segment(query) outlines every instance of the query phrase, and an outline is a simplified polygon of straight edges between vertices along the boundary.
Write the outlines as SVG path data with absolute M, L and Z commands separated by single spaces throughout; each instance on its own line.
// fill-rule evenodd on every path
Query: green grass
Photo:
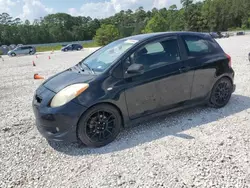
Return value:
M 250 27 L 249 29 L 243 28 L 238 28 L 240 27 L 236 28 L 230 28 L 227 30 L 232 31 L 241 31 L 250 30 Z
M 53 51 L 60 50 L 61 50 L 62 46 L 63 45 L 59 45 L 55 46 L 40 46 L 36 47 L 37 52 L 41 52 L 50 51 L 55 50 Z M 84 43 L 83 46 L 85 48 L 98 47 L 99 45 L 94 42 L 90 42 L 92 43 Z
M 40 46 L 36 47 L 36 51 L 39 52 L 51 51 L 54 50 L 54 51 L 57 50 L 61 50 L 62 46 L 60 45 L 56 46 Z
M 87 43 L 83 44 L 83 47 L 86 48 L 98 47 L 101 45 L 99 45 L 95 42 L 90 42 L 92 43 Z

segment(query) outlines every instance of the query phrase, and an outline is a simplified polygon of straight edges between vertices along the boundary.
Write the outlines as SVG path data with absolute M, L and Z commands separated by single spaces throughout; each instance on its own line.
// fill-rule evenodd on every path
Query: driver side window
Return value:
M 178 43 L 177 39 L 168 39 L 163 41 L 150 43 L 142 47 L 132 54 L 129 58 L 125 63 L 125 67 L 128 68 L 129 65 L 134 64 L 141 64 L 144 66 L 144 70 L 146 71 L 161 67 L 162 66 L 174 63 L 178 61 L 180 61 L 180 55 L 179 50 Z

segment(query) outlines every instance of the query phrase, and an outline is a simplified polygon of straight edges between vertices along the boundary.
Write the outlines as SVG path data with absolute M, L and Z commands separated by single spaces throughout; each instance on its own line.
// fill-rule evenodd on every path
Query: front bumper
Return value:
M 36 117 L 36 125 L 38 130 L 47 140 L 63 142 L 77 142 L 77 137 L 76 130 L 78 121 L 81 116 L 87 109 L 83 106 L 73 102 L 69 102 L 61 107 L 56 108 L 52 108 L 48 105 L 53 97 L 54 97 L 55 93 L 49 90 L 43 86 L 40 86 L 37 90 L 34 96 L 32 104 L 35 117 Z

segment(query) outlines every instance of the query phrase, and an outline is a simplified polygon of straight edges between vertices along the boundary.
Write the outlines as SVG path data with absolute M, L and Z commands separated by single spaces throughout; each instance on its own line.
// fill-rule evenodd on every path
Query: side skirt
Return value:
M 126 124 L 125 123 L 125 127 L 132 127 L 137 125 L 146 121 L 152 120 L 157 117 L 161 117 L 171 113 L 183 110 L 194 107 L 199 106 L 200 106 L 208 104 L 208 100 L 207 98 L 205 99 L 194 102 L 193 100 L 192 102 L 190 101 L 185 103 L 180 106 L 166 110 L 155 113 L 145 116 L 140 117 L 136 119 L 132 120 Z

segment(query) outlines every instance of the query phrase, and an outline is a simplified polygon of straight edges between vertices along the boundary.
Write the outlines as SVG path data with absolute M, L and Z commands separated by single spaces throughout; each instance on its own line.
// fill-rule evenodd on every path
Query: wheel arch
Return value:
M 212 87 L 210 91 L 207 99 L 209 103 L 210 106 L 213 107 L 213 105 L 211 105 L 211 101 L 210 103 L 212 92 L 214 88 L 219 81 L 223 79 L 228 79 L 231 83 L 233 87 L 234 83 L 234 82 L 232 77 L 228 75 L 223 75 L 221 76 L 217 79 L 216 80 L 212 86 Z
M 210 91 L 213 89 L 217 82 L 224 78 L 228 78 L 226 79 L 230 80 L 230 81 L 233 86 L 234 83 L 233 78 L 229 75 L 222 75 L 216 79 L 214 83 L 213 83 L 211 88 Z
M 94 106 L 101 105 L 109 105 L 113 107 L 117 110 L 121 117 L 121 121 L 122 123 L 121 127 L 123 128 L 125 127 L 124 124 L 124 118 L 120 109 L 118 106 L 110 102 L 100 102 L 95 104 L 94 104 L 88 108 L 87 109 L 87 110 L 82 113 L 77 122 L 76 128 L 76 132 L 74 133 L 76 133 L 77 143 L 82 143 L 81 138 L 80 140 L 78 132 L 79 130 L 79 122 L 80 122 L 82 117 L 87 113 L 89 109 L 93 108 Z
M 87 111 L 95 106 L 100 105 L 109 105 L 115 108 L 119 113 L 121 117 L 122 125 L 122 127 L 125 127 L 124 117 L 121 110 L 118 106 L 113 103 L 109 102 L 98 102 L 100 103 L 96 103 L 87 108 L 87 110 L 81 114 L 77 123 L 77 127 L 78 129 L 79 122 L 81 118 Z

